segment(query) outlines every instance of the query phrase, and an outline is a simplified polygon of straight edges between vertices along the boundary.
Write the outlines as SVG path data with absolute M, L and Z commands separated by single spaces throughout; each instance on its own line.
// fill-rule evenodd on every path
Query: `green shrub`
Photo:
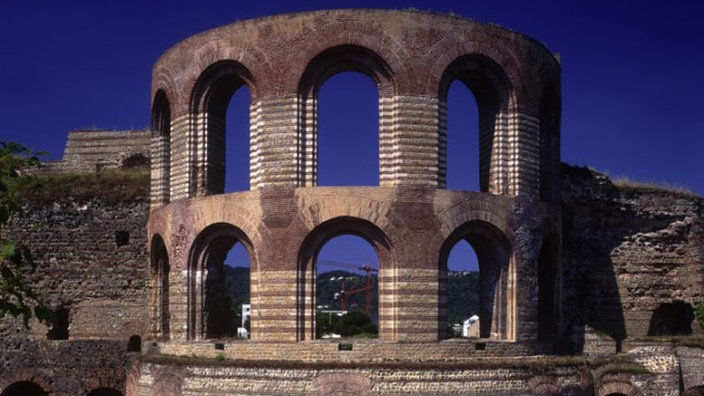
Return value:
M 695 304 L 694 310 L 694 314 L 698 324 L 703 328 L 704 328 L 704 301 L 700 301 Z

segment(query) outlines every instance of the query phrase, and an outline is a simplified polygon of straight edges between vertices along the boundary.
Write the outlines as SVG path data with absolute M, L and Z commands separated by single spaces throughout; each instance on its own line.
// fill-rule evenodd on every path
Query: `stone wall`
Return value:
M 145 228 L 148 206 L 145 199 L 126 202 L 103 199 L 80 201 L 73 198 L 56 196 L 50 201 L 28 201 L 25 206 L 28 216 L 16 222 L 11 232 L 18 236 L 29 246 L 37 266 L 31 278 L 33 285 L 51 309 L 64 312 L 66 318 L 51 329 L 35 321 L 30 322 L 31 329 L 26 329 L 21 321 L 6 318 L 0 321 L 0 390 L 16 381 L 31 381 L 37 383 L 46 391 L 56 395 L 81 395 L 100 387 L 108 387 L 124 392 L 125 373 L 130 365 L 128 350 L 140 350 L 141 339 L 147 332 L 147 265 Z
M 140 377 L 129 382 L 128 395 L 143 396 L 161 394 L 186 396 L 227 395 L 341 395 L 508 395 L 593 395 L 593 387 L 590 371 L 581 365 L 556 367 L 548 373 L 541 367 L 533 368 L 509 363 L 502 366 L 429 368 L 377 367 L 362 368 L 346 367 L 264 367 L 241 365 L 186 365 L 145 363 L 132 372 Z
M 62 160 L 49 162 L 45 166 L 51 171 L 74 172 L 98 172 L 105 169 L 118 169 L 149 165 L 151 132 L 146 130 L 109 131 L 101 130 L 78 130 L 69 132 L 68 139 L 63 155 Z
M 651 187 L 616 186 L 605 176 L 589 169 L 563 166 L 563 218 L 565 285 L 565 322 L 578 344 L 586 326 L 615 339 L 617 343 L 626 338 L 697 333 L 701 331 L 693 320 L 692 306 L 704 298 L 704 200 L 692 194 Z

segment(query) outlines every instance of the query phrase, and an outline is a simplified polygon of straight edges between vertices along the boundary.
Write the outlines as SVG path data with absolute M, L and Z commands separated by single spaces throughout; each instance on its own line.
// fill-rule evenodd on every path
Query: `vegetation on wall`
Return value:
M 694 315 L 697 322 L 700 326 L 700 327 L 704 329 L 704 301 L 700 301 L 695 304 L 694 309 Z
M 51 310 L 43 304 L 39 296 L 29 283 L 29 277 L 36 267 L 29 249 L 23 242 L 23 235 L 9 232 L 9 228 L 17 218 L 25 215 L 21 203 L 21 196 L 36 187 L 36 178 L 31 175 L 29 171 L 39 166 L 39 159 L 31 150 L 17 143 L 0 141 L 0 317 L 10 316 L 23 318 L 26 327 L 33 316 L 48 324 L 52 316 Z

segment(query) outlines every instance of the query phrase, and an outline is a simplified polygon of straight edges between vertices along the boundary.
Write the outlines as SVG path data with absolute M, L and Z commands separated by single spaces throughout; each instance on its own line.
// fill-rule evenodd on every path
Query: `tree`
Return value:
M 24 211 L 21 205 L 21 197 L 23 193 L 35 186 L 34 179 L 28 171 L 39 166 L 39 158 L 23 145 L 12 142 L 0 141 L 0 318 L 7 316 L 22 317 L 26 327 L 33 316 L 48 324 L 52 316 L 51 311 L 44 303 L 28 282 L 28 278 L 36 267 L 28 247 L 22 243 L 22 235 L 15 233 L 10 233 L 10 228 L 16 218 L 24 216 Z

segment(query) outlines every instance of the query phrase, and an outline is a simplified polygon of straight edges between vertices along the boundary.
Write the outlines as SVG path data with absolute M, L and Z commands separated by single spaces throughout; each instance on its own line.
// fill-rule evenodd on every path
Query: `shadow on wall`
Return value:
M 622 208 L 617 199 L 618 192 L 611 182 L 604 176 L 594 173 L 589 168 L 562 166 L 563 181 L 562 191 L 563 199 L 563 244 L 565 264 L 565 289 L 564 310 L 567 335 L 563 339 L 565 353 L 580 353 L 584 351 L 584 339 L 586 326 L 590 327 L 599 333 L 606 334 L 616 342 L 616 352 L 620 352 L 622 342 L 626 336 L 624 316 L 616 278 L 610 254 L 625 236 L 634 234 L 632 219 L 636 216 L 631 210 Z

